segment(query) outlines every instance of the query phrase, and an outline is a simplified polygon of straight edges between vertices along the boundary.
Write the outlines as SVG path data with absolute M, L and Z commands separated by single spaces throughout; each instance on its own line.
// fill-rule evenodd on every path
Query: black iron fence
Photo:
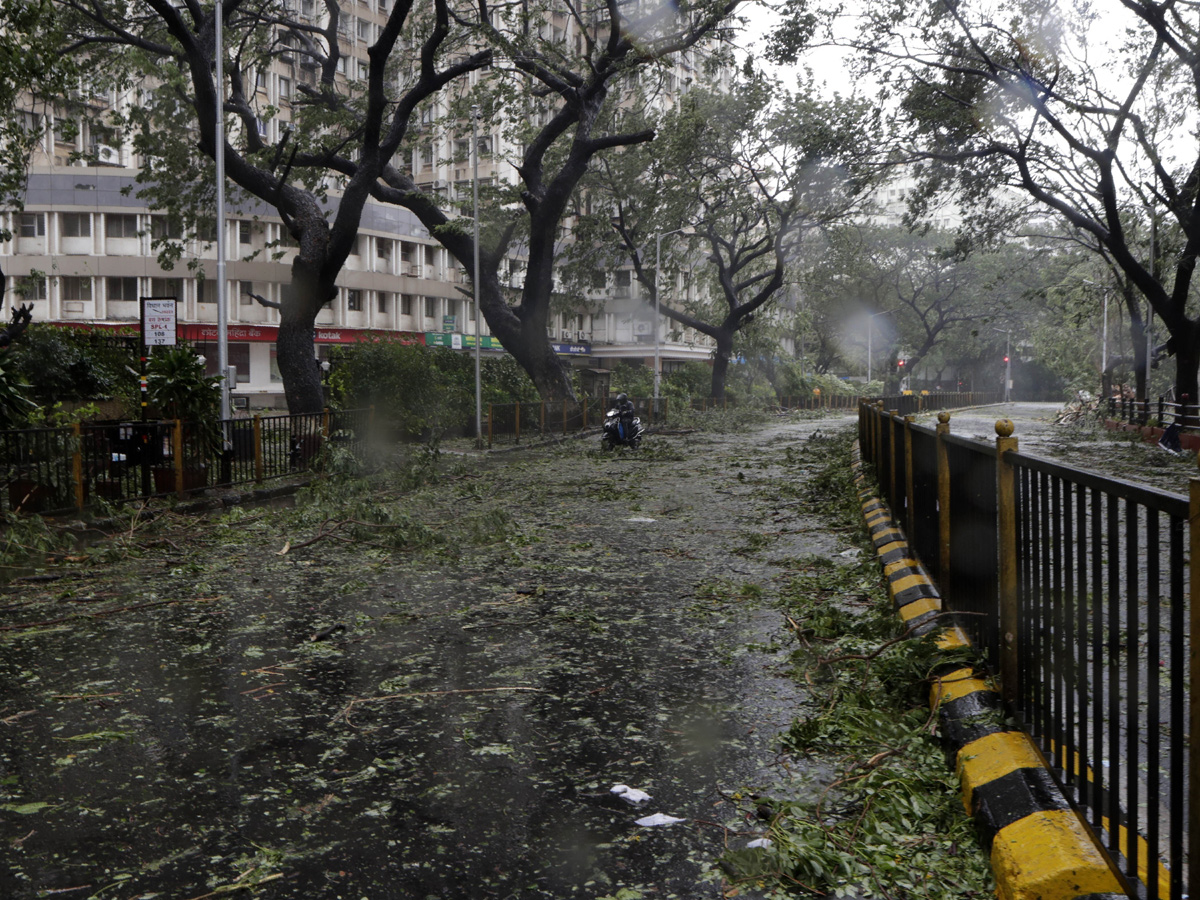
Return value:
M 1178 402 L 1161 397 L 1154 401 L 1120 397 L 1109 397 L 1102 407 L 1109 419 L 1135 426 L 1154 426 L 1165 427 L 1175 423 L 1192 428 L 1200 426 L 1200 409 L 1195 402 Z
M 1016 718 L 1038 744 L 1062 784 L 1118 863 L 1126 879 L 1150 900 L 1183 900 L 1190 875 L 1200 863 L 1199 829 L 1191 826 L 1200 808 L 1199 706 L 1193 708 L 1189 686 L 1200 680 L 1200 657 L 1191 660 L 1191 648 L 1200 646 L 1200 479 L 1193 480 L 1189 498 L 1024 455 L 1000 422 L 995 446 L 951 435 L 948 415 L 933 429 L 865 402 L 860 408 L 860 444 L 864 458 L 875 466 L 880 488 L 914 549 L 938 582 L 948 609 L 972 613 L 960 622 L 986 657 Z
M 308 469 L 325 447 L 343 447 L 357 454 L 364 449 L 373 418 L 370 410 L 328 410 L 316 414 L 264 416 L 221 421 L 219 447 L 208 446 L 197 430 L 180 421 L 86 423 L 64 428 L 40 428 L 0 432 L 0 471 L 7 489 L 0 493 L 0 510 L 49 513 L 85 508 L 95 497 L 112 502 L 174 493 L 181 494 L 216 486 L 259 483 Z

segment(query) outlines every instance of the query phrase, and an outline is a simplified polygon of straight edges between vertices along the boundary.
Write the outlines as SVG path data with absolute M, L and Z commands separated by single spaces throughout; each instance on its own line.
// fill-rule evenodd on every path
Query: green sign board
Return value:
M 455 333 L 451 334 L 434 332 L 425 332 L 425 342 L 427 346 L 442 346 L 454 349 L 473 349 L 475 345 L 475 336 Z M 481 339 L 481 349 L 488 350 L 503 350 L 499 341 L 492 336 L 484 335 Z
M 442 329 L 443 333 L 449 334 L 455 332 L 456 328 L 456 316 L 452 315 L 443 316 L 443 325 Z

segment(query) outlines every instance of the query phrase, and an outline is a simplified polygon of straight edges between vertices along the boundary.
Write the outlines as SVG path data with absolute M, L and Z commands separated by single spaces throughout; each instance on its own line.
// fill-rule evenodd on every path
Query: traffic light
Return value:
M 897 364 L 899 369 L 903 369 L 906 364 L 906 359 L 898 359 Z

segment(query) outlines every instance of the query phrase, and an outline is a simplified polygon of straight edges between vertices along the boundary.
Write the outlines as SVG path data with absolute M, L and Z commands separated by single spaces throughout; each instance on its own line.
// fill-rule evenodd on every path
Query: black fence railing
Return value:
M 218 447 L 210 447 L 188 423 L 171 421 L 88 423 L 67 427 L 0 431 L 0 474 L 7 489 L 0 493 L 0 511 L 51 513 L 83 508 L 97 498 L 112 502 L 200 490 L 209 487 L 263 482 L 308 469 L 325 447 L 342 447 L 359 455 L 365 448 L 372 417 L 370 410 L 326 411 L 322 413 L 233 419 L 220 422 Z
M 1189 876 L 1200 864 L 1197 829 L 1200 710 L 1191 709 L 1189 685 L 1200 682 L 1200 660 L 1190 659 L 1200 628 L 1200 479 L 1193 480 L 1190 499 L 1019 453 L 1014 438 L 1000 437 L 995 446 L 954 436 L 945 413 L 936 429 L 920 426 L 865 402 L 860 408 L 860 445 L 864 459 L 874 464 L 881 491 L 910 542 L 937 581 L 948 609 L 965 613 L 960 622 L 1001 680 L 1003 693 L 1017 719 L 1039 746 L 1062 785 L 1118 864 L 1132 889 L 1149 900 L 1182 900 L 1188 893 Z M 1007 539 L 1005 521 L 1015 523 Z
M 1193 428 L 1200 427 L 1200 407 L 1194 402 L 1177 402 L 1160 396 L 1155 400 L 1142 400 L 1120 397 L 1111 397 L 1103 404 L 1102 409 L 1109 419 L 1130 425 L 1148 427 L 1156 426 L 1165 427 L 1178 422 L 1183 427 Z

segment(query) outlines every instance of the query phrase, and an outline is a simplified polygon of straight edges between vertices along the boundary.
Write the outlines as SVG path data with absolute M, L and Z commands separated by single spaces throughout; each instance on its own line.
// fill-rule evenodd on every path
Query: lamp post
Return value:
M 230 385 L 228 379 L 228 324 L 225 233 L 225 175 L 224 154 L 225 132 L 223 115 L 224 79 L 223 52 L 223 2 L 215 2 L 215 67 L 216 108 L 215 157 L 217 257 L 216 271 L 218 318 L 217 328 L 218 336 L 217 370 L 221 377 L 220 388 L 220 418 L 224 420 L 231 416 Z
M 893 308 L 893 309 L 868 315 L 868 335 L 867 358 L 867 379 L 868 385 L 872 380 L 872 347 L 873 321 L 875 317 L 889 314 L 894 312 L 901 308 Z
M 472 140 L 472 158 L 473 176 L 472 181 L 473 209 L 473 297 L 475 308 L 475 358 L 476 448 L 482 450 L 481 356 L 481 321 L 479 276 L 480 254 L 478 145 L 477 122 L 482 114 L 479 105 L 472 105 L 471 110 Z
M 658 402 L 660 395 L 661 371 L 659 325 L 660 295 L 661 251 L 662 237 L 682 233 L 688 229 L 681 228 L 656 234 L 656 256 L 654 286 L 654 379 L 653 396 L 655 403 L 655 413 L 657 414 Z

